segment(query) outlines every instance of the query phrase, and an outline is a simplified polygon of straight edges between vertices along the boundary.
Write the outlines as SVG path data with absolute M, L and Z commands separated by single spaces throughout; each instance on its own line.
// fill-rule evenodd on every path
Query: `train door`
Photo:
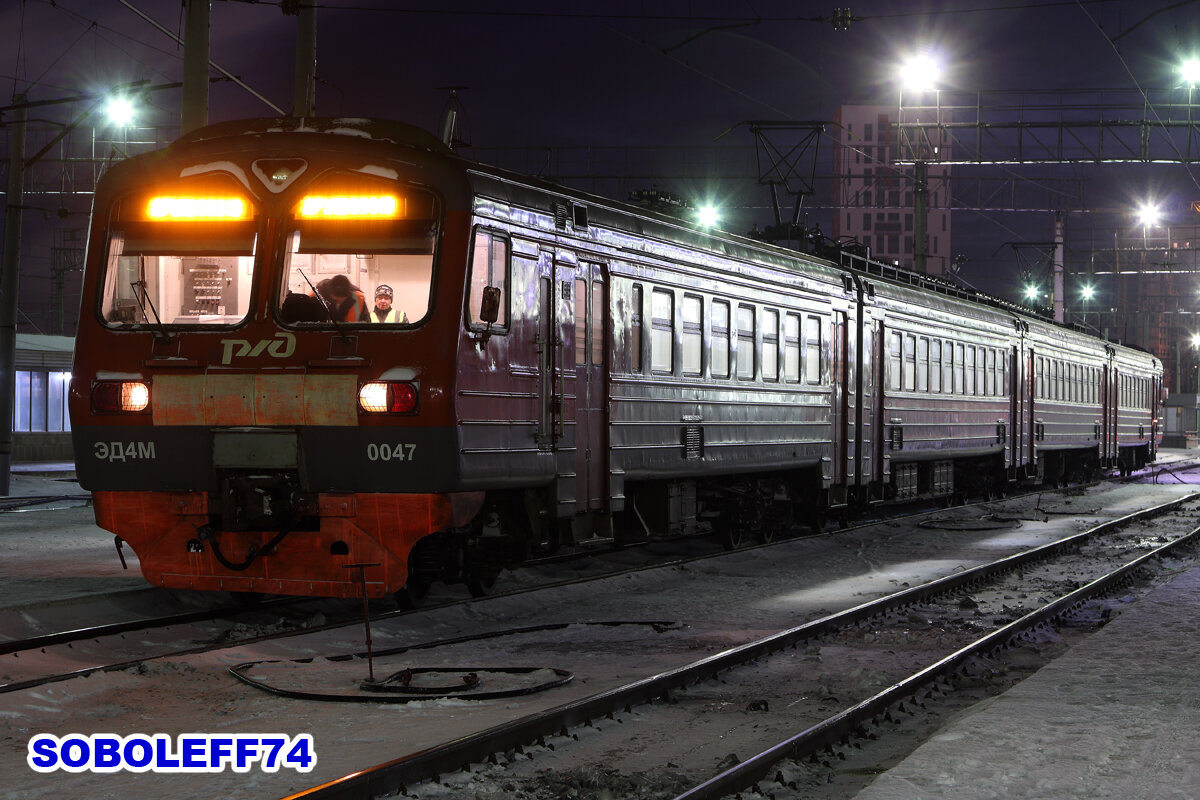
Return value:
M 608 453 L 606 409 L 607 405 L 606 366 L 607 341 L 605 325 L 607 297 L 604 266 L 596 263 L 581 262 L 577 269 L 574 282 L 574 332 L 576 456 L 575 460 L 577 513 L 602 510 L 607 497 Z
M 1151 416 L 1150 461 L 1157 460 L 1157 455 L 1161 445 L 1163 429 L 1165 424 L 1164 415 L 1164 405 L 1165 399 L 1161 377 L 1155 376 L 1150 379 L 1150 395 L 1148 399 L 1151 409 Z
M 537 440 L 539 449 L 553 451 L 563 432 L 561 374 L 562 335 L 553 253 L 542 250 L 539 255 L 538 280 L 538 324 L 536 338 L 539 371 L 538 394 L 538 427 Z
M 1021 415 L 1021 436 L 1022 450 L 1020 463 L 1025 469 L 1027 475 L 1035 471 L 1037 466 L 1036 447 L 1037 431 L 1036 422 L 1037 374 L 1037 360 L 1034 350 L 1031 348 L 1025 351 L 1024 368 L 1024 381 L 1022 389 L 1022 401 L 1024 405 L 1024 411 Z
M 1026 444 L 1024 434 L 1024 410 L 1026 403 L 1024 389 L 1026 382 L 1026 372 L 1022 367 L 1021 345 L 1014 345 L 1011 349 L 1009 363 L 1010 384 L 1008 388 L 1010 400 L 1010 412 L 1009 416 L 1011 432 L 1007 440 L 1006 449 L 1007 453 L 1006 464 L 1010 478 L 1014 476 L 1017 470 L 1026 460 Z
M 869 371 L 873 377 L 873 389 L 867 396 L 871 398 L 869 405 L 871 409 L 868 418 L 871 422 L 871 432 L 869 437 L 871 469 L 871 484 L 876 493 L 875 499 L 880 500 L 885 499 L 885 487 L 890 478 L 890 459 L 886 458 L 884 452 L 885 441 L 884 428 L 886 373 L 888 357 L 885 347 L 885 327 L 882 320 L 873 320 L 871 363 Z
M 551 358 L 553 364 L 550 409 L 553 417 L 551 447 L 555 454 L 555 484 L 556 508 L 555 515 L 560 519 L 573 517 L 578 507 L 576 451 L 577 434 L 576 419 L 577 383 L 575 330 L 576 326 L 575 310 L 576 306 L 575 285 L 577 267 L 573 254 L 560 251 L 553 258 L 550 305 L 553 342 Z
M 1102 441 L 1103 459 L 1106 466 L 1113 466 L 1116 462 L 1119 453 L 1118 440 L 1119 409 L 1120 401 L 1119 389 L 1120 383 L 1120 375 L 1114 364 L 1111 352 L 1104 369 L 1104 395 L 1102 405 L 1103 410 L 1102 431 Z
M 1102 370 L 1100 392 L 1101 417 L 1100 424 L 1100 458 L 1102 467 L 1110 467 L 1115 453 L 1115 420 L 1116 412 L 1113 388 L 1114 374 L 1115 370 L 1112 361 L 1112 351 L 1106 347 L 1106 359 Z
M 848 407 L 853 418 L 848 427 L 851 432 L 850 451 L 847 455 L 852 464 L 853 482 L 857 487 L 858 498 L 865 503 L 877 498 L 872 495 L 872 484 L 877 485 L 881 478 L 875 474 L 879 461 L 874 454 L 874 444 L 879 438 L 875 425 L 876 418 L 874 412 L 877 405 L 875 394 L 877 383 L 874 365 L 877 351 L 877 323 L 871 320 L 868 310 L 860 307 L 860 317 L 855 322 L 856 333 L 849 339 L 854 348 L 849 359 L 849 377 L 852 396 Z
M 847 315 L 845 311 L 834 311 L 832 320 L 830 380 L 831 388 L 831 427 L 830 431 L 832 450 L 831 489 L 831 504 L 841 505 L 847 502 L 847 476 L 853 474 L 853 465 L 847 463 L 850 437 L 848 399 L 850 394 L 848 379 L 848 349 L 846 340 L 847 326 Z

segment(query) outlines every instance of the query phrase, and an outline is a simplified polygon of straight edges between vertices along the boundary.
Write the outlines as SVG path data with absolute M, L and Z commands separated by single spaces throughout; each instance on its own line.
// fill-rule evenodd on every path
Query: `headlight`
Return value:
M 149 408 L 149 387 L 146 383 L 137 381 L 102 381 L 94 384 L 92 392 L 92 406 L 94 411 L 101 413 L 141 413 Z
M 363 384 L 359 391 L 359 405 L 362 412 L 377 414 L 409 414 L 417 409 L 417 390 L 411 383 L 396 381 L 380 381 Z

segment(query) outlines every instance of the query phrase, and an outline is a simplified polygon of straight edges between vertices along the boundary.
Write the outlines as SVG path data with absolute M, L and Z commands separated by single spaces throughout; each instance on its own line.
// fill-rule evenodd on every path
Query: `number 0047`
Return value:
M 389 461 L 393 460 L 400 461 L 413 460 L 416 444 L 405 444 L 369 443 L 367 447 L 367 456 L 370 461 Z

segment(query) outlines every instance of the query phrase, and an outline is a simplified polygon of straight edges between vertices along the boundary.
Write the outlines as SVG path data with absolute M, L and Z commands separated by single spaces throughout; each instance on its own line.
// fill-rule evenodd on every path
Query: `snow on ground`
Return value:
M 278 797 L 534 709 L 550 706 L 646 675 L 938 575 L 1041 543 L 1089 524 L 1083 516 L 1037 514 L 1037 499 L 1031 498 L 1004 506 L 1024 519 L 1020 527 L 973 531 L 927 531 L 913 538 L 899 522 L 724 556 L 719 569 L 729 577 L 716 586 L 702 579 L 718 566 L 700 563 L 508 597 L 499 597 L 371 625 L 376 650 L 540 623 L 659 620 L 675 623 L 663 631 L 639 625 L 611 629 L 605 649 L 596 653 L 579 625 L 555 632 L 424 651 L 379 665 L 382 672 L 403 665 L 466 666 L 513 665 L 560 668 L 575 674 L 571 684 L 538 695 L 469 704 L 455 699 L 400 705 L 329 704 L 279 698 L 237 682 L 226 669 L 247 661 L 323 656 L 361 651 L 363 639 L 360 627 L 233 649 L 198 657 L 159 659 L 139 668 L 0 695 L 0 773 L 12 797 Z M 33 773 L 26 764 L 27 741 L 39 732 L 65 733 L 312 733 L 319 762 L 312 773 L 168 775 Z M 89 587 L 111 594 L 140 584 L 137 572 L 122 573 L 109 536 L 89 524 L 90 509 L 0 516 L 0 605 L 35 618 L 57 598 Z M 673 749 L 708 748 L 714 763 L 727 756 L 715 731 L 723 723 L 720 693 L 713 691 L 711 725 L 667 733 Z M 1106 503 L 1131 510 L 1193 492 L 1195 485 L 1117 486 Z M 651 738 L 640 754 L 625 752 L 630 770 L 669 771 L 669 754 Z M 770 707 L 825 702 L 825 698 L 771 698 L 769 666 L 761 684 Z M 811 668 L 811 654 L 793 654 L 796 663 Z M 518 573 L 501 580 L 518 584 L 529 577 Z M 71 553 L 65 562 L 54 553 Z

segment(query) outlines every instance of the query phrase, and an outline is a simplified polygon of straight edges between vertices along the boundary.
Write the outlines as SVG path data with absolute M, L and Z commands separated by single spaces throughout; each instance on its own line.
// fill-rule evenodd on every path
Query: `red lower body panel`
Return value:
M 211 538 L 202 537 L 201 530 L 210 524 L 207 493 L 129 492 L 98 491 L 93 494 L 96 524 L 127 541 L 138 557 L 143 574 L 151 584 L 169 588 L 257 592 L 302 596 L 361 597 L 363 589 L 358 570 L 346 567 L 352 564 L 374 564 L 365 570 L 367 596 L 380 598 L 403 587 L 408 577 L 408 555 L 420 538 L 451 526 L 456 504 L 454 496 L 441 494 L 320 494 L 320 530 L 292 530 L 266 554 L 255 556 L 244 569 L 230 569 L 217 559 Z M 278 531 L 214 531 L 215 541 L 225 559 L 241 567 L 253 546 L 257 553 L 276 537 Z

